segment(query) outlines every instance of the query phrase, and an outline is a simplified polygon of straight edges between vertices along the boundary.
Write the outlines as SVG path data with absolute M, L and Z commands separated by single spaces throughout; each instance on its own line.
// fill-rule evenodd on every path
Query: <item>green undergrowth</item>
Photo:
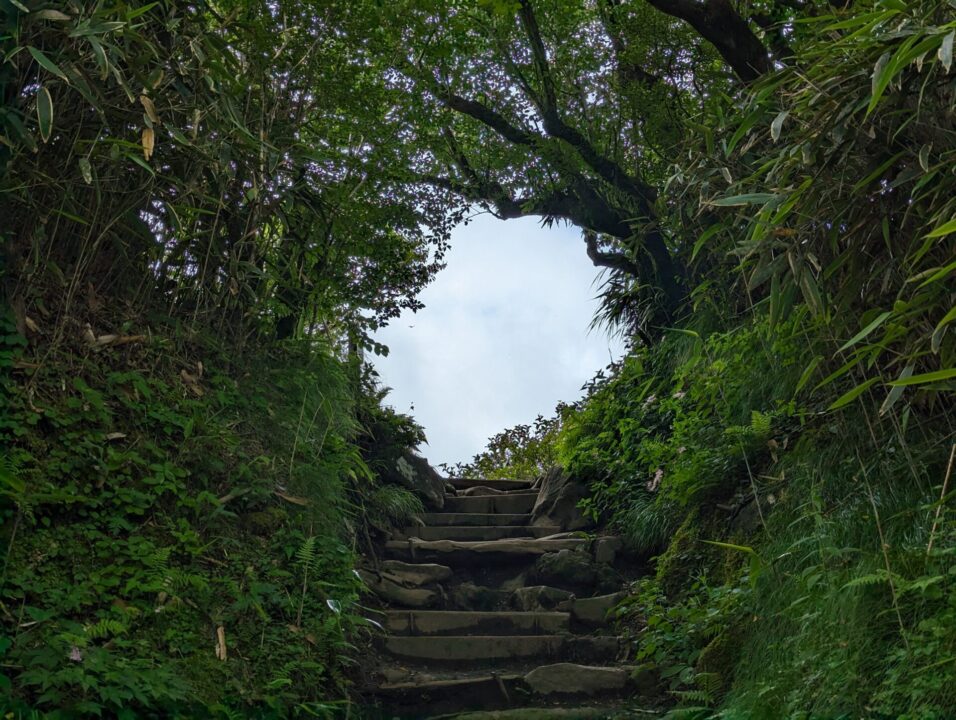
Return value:
M 360 531 L 421 508 L 416 499 L 402 489 L 380 484 L 360 453 L 357 405 L 365 417 L 381 411 L 380 398 L 357 394 L 354 367 L 314 340 L 287 341 L 240 359 L 208 337 L 178 337 L 173 327 L 158 327 L 134 342 L 94 349 L 68 338 L 57 349 L 39 337 L 41 363 L 23 361 L 24 339 L 7 320 L 2 333 L 6 404 L 0 423 L 3 444 L 2 485 L 4 557 L 0 610 L 3 625 L 1 690 L 12 717 L 237 717 L 328 716 L 342 709 L 360 672 L 354 661 L 372 628 L 362 616 L 359 579 L 353 570 Z
M 956 522 L 949 507 L 952 483 L 943 495 L 954 427 L 945 392 L 908 393 L 894 409 L 881 415 L 879 395 L 830 409 L 840 392 L 812 359 L 829 348 L 811 317 L 799 313 L 775 327 L 760 314 L 727 330 L 710 327 L 701 319 L 693 329 L 672 330 L 653 348 L 638 348 L 591 383 L 584 399 L 559 411 L 552 451 L 564 468 L 591 488 L 580 508 L 608 530 L 623 535 L 635 556 L 653 559 L 652 569 L 616 610 L 644 687 L 672 701 L 674 718 L 946 718 L 956 704 Z

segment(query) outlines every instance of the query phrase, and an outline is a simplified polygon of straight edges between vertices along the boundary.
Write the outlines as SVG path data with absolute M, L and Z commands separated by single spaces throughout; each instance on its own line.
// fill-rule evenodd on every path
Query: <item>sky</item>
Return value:
M 420 449 L 433 465 L 468 461 L 485 447 L 487 439 L 507 427 L 532 422 L 538 414 L 550 416 L 558 402 L 579 399 L 582 384 L 622 353 L 622 344 L 601 329 L 588 330 L 597 305 L 598 271 L 587 257 L 579 229 L 572 227 L 543 228 L 535 218 L 500 221 L 485 213 L 453 231 L 446 267 L 419 297 L 426 307 L 417 313 L 407 312 L 374 337 L 390 349 L 388 357 L 371 358 L 384 384 L 393 390 L 385 401 L 400 412 L 410 413 L 425 429 L 429 444 Z

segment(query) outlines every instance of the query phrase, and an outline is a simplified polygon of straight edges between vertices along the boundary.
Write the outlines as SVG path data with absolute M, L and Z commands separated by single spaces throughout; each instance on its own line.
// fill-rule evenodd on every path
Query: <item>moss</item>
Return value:
M 712 696 L 724 694 L 730 687 L 735 668 L 741 655 L 741 634 L 736 627 L 731 626 L 712 639 L 701 651 L 696 664 L 697 678 L 698 684 Z
M 702 558 L 700 550 L 698 512 L 691 511 L 672 537 L 667 549 L 657 558 L 656 569 L 656 578 L 665 594 L 670 598 L 675 597 L 687 588 L 686 580 L 698 566 Z

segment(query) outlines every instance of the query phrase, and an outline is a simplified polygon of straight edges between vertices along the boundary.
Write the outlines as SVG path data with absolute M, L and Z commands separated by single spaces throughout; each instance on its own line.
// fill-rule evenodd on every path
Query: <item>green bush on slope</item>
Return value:
M 257 714 L 283 716 L 301 709 L 320 714 L 345 698 L 358 670 L 350 665 L 366 624 L 356 603 L 361 586 L 354 572 L 356 529 L 364 523 L 360 508 L 390 492 L 373 478 L 356 445 L 355 401 L 345 365 L 315 341 L 290 342 L 241 362 L 206 342 L 192 342 L 187 352 L 156 336 L 149 341 L 62 356 L 20 378 L 0 427 L 21 487 L 4 493 L 4 537 L 9 546 L 2 589 L 4 690 L 16 705 L 58 715 L 216 713 L 216 708 L 243 707 Z M 400 490 L 383 511 L 382 523 L 411 502 Z

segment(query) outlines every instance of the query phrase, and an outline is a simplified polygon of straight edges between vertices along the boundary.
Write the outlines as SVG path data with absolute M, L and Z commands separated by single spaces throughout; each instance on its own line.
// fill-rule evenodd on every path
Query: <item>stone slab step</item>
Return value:
M 512 706 L 517 696 L 518 686 L 523 684 L 523 673 L 501 673 L 485 671 L 483 673 L 460 677 L 442 678 L 418 678 L 408 681 L 383 683 L 374 690 L 375 694 L 390 710 L 386 717 L 419 720 L 444 713 L 460 711 L 464 709 L 506 708 Z
M 661 713 L 645 711 L 640 715 L 631 714 L 627 708 L 621 705 L 598 707 L 594 706 L 578 707 L 535 707 L 513 708 L 501 710 L 486 710 L 434 717 L 430 720 L 612 720 L 639 717 L 643 718 L 660 717 Z
M 394 611 L 386 611 L 386 628 L 393 635 L 513 635 L 553 634 L 568 631 L 571 614 L 564 612 L 488 612 L 466 611 Z
M 515 514 L 530 513 L 538 497 L 537 492 L 523 492 L 504 495 L 446 496 L 443 511 L 451 513 L 476 513 Z
M 430 540 L 487 541 L 508 538 L 541 538 L 560 532 L 560 527 L 530 526 L 488 525 L 490 526 L 430 526 L 406 527 L 402 533 L 402 540 L 410 537 Z
M 497 490 L 519 490 L 530 489 L 534 481 L 511 479 L 449 479 L 450 484 L 457 489 L 465 489 L 477 487 L 485 487 Z
M 426 562 L 437 559 L 443 564 L 451 565 L 470 564 L 483 560 L 523 560 L 532 559 L 544 554 L 566 549 L 573 550 L 587 546 L 588 540 L 581 538 L 510 538 L 486 541 L 426 540 L 411 538 L 406 540 L 390 540 L 386 542 L 386 555 L 392 558 L 417 562 Z
M 386 639 L 385 649 L 395 657 L 418 662 L 439 662 L 445 667 L 466 665 L 473 668 L 485 664 L 532 659 L 575 660 L 613 662 L 618 652 L 619 642 L 616 637 L 552 635 L 470 636 L 392 636 Z
M 514 526 L 529 524 L 531 517 L 530 513 L 505 514 L 501 513 L 473 513 L 451 512 L 439 512 L 435 513 L 425 513 L 420 516 L 425 525 L 430 526 L 462 525 L 475 526 L 504 525 Z

